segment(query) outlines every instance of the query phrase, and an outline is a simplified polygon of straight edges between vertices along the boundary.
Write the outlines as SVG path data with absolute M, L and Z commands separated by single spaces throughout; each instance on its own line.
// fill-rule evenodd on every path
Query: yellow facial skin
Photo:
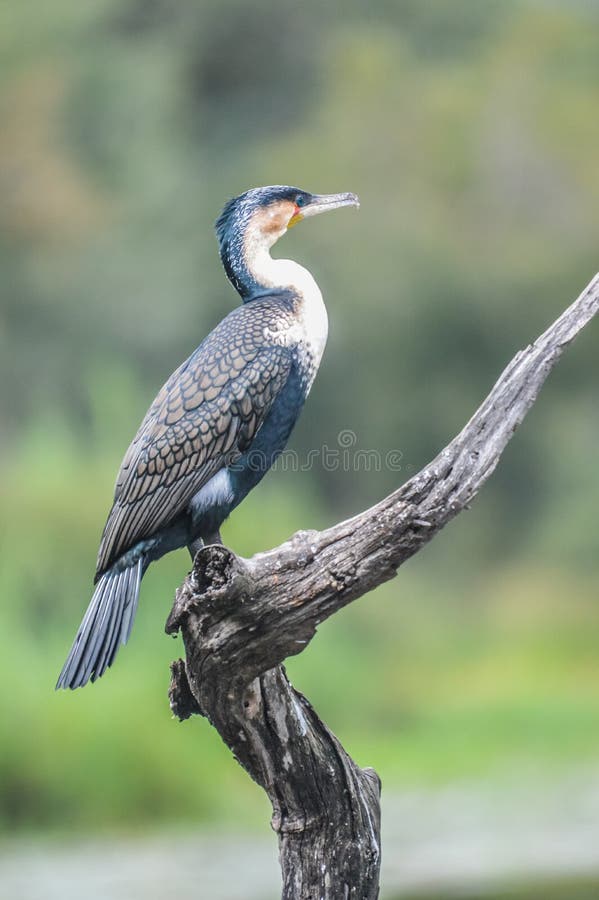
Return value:
M 355 194 L 345 193 L 346 194 L 314 195 L 309 204 L 302 208 L 290 200 L 283 200 L 274 202 L 267 207 L 256 212 L 253 219 L 252 226 L 258 229 L 267 237 L 279 237 L 287 230 L 293 227 L 304 219 L 327 211 L 349 206 L 359 207 L 359 200 Z

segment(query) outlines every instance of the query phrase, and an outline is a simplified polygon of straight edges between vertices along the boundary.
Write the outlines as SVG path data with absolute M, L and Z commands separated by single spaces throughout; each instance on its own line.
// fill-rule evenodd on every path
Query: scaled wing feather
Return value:
M 264 327 L 258 332 L 231 328 L 219 337 L 217 329 L 171 377 L 157 396 L 125 456 L 116 483 L 114 504 L 106 523 L 98 556 L 97 578 L 131 547 L 173 523 L 185 510 L 193 497 L 213 475 L 248 448 L 287 379 L 291 365 L 290 352 L 283 346 L 264 344 Z M 220 326 L 226 325 L 230 315 Z

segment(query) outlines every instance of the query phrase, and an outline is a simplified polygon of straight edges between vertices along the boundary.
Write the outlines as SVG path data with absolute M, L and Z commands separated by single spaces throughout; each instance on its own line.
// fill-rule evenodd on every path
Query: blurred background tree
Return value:
M 302 458 L 313 447 L 337 448 L 340 431 L 354 431 L 357 449 L 400 452 L 402 466 L 357 473 L 315 465 L 307 472 L 274 472 L 233 517 L 223 537 L 241 555 L 279 543 L 295 529 L 323 526 L 379 498 L 418 468 L 463 424 L 515 350 L 538 334 L 596 272 L 599 225 L 599 6 L 589 2 L 514 0 L 303 4 L 204 0 L 56 0 L 52 3 L 5 3 L 0 10 L 0 265 L 0 510 L 0 675 L 0 828 L 7 829 L 123 828 L 176 820 L 263 820 L 264 802 L 203 725 L 180 727 L 171 721 L 166 701 L 167 663 L 178 651 L 161 633 L 172 595 L 189 565 L 183 553 L 172 555 L 148 574 L 132 642 L 107 677 L 84 693 L 53 695 L 53 684 L 91 591 L 96 550 L 120 459 L 144 412 L 165 378 L 237 301 L 221 270 L 211 226 L 225 199 L 257 184 L 290 183 L 315 191 L 353 190 L 362 198 L 361 213 L 310 222 L 288 235 L 280 251 L 306 263 L 322 286 L 332 325 L 324 363 L 292 444 Z M 376 766 L 387 785 L 412 785 L 535 767 L 548 772 L 596 759 L 599 748 L 598 556 L 597 335 L 591 328 L 561 365 L 476 507 L 402 571 L 400 579 L 330 622 L 290 672 L 360 763 Z M 194 794 L 186 781 L 189 766 L 199 771 Z

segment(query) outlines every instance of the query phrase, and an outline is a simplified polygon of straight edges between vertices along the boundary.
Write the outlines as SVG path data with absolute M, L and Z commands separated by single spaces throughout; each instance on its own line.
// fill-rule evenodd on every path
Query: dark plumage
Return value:
M 140 581 L 149 564 L 170 550 L 187 545 L 193 554 L 204 543 L 218 541 L 221 523 L 268 470 L 285 445 L 314 379 L 326 338 L 326 313 L 318 288 L 309 273 L 298 264 L 270 258 L 269 248 L 294 222 L 321 211 L 358 203 L 352 194 L 317 196 L 287 186 L 254 189 L 227 203 L 216 225 L 221 257 L 227 275 L 245 303 L 231 312 L 169 378 L 150 408 L 126 454 L 117 479 L 114 501 L 104 530 L 98 556 L 95 591 L 56 686 L 73 689 L 97 678 L 112 664 L 119 644 L 128 641 L 137 605 Z

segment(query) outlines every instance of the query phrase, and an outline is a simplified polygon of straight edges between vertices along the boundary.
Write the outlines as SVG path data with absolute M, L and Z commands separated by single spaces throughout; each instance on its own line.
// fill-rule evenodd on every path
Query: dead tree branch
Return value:
M 535 401 L 544 382 L 564 350 L 599 310 L 599 274 L 575 301 L 535 342 L 517 354 L 466 426 L 437 457 L 400 488 L 368 510 L 323 532 L 300 532 L 279 547 L 244 561 L 220 545 L 199 551 L 193 570 L 178 593 L 166 628 L 170 634 L 182 630 L 187 660 L 173 663 L 170 695 L 172 710 L 182 719 L 194 713 L 206 716 L 253 779 L 265 789 L 273 805 L 272 825 L 279 837 L 284 900 L 376 899 L 380 864 L 379 811 L 379 780 L 374 770 L 358 768 L 314 712 L 308 701 L 291 687 L 281 663 L 289 656 L 301 652 L 316 632 L 318 624 L 345 605 L 395 576 L 399 566 L 435 536 L 446 523 L 467 507 L 494 470 L 507 443 Z

